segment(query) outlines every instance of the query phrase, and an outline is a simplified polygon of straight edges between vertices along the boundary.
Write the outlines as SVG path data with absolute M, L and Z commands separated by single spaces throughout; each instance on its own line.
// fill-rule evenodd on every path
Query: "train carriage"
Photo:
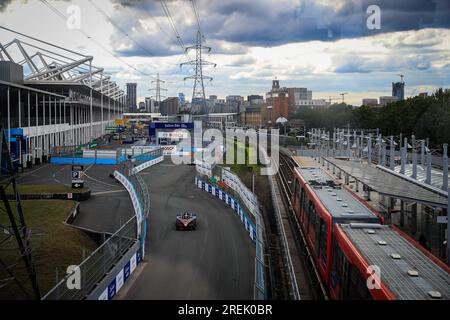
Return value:
M 450 299 L 450 268 L 439 260 L 433 259 L 416 244 L 405 238 L 395 227 L 377 224 L 369 224 L 353 223 L 351 224 L 339 224 L 335 226 L 331 275 L 329 290 L 332 299 L 360 299 L 407 300 Z
M 318 269 L 325 283 L 328 284 L 330 276 L 330 260 L 332 248 L 333 234 L 333 225 L 337 223 L 349 223 L 354 222 L 375 223 L 379 223 L 380 219 L 375 212 L 371 210 L 361 202 L 350 192 L 344 189 L 325 173 L 321 168 L 311 167 L 295 167 L 294 172 L 295 179 L 293 200 L 292 202 L 299 222 L 305 235 L 308 245 L 312 250 L 316 263 Z

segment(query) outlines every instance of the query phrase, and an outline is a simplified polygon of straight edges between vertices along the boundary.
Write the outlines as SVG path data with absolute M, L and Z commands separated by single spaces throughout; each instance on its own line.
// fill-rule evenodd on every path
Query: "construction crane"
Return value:
M 340 93 L 340 94 L 342 98 L 342 103 L 345 103 L 345 95 L 349 94 L 345 92 L 346 93 Z

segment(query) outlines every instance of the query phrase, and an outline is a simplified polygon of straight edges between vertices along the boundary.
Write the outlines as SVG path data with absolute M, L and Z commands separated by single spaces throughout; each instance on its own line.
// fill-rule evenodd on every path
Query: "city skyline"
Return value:
M 391 83 L 400 80 L 398 74 L 405 74 L 405 97 L 450 86 L 449 22 L 444 18 L 450 12 L 450 5 L 444 1 L 410 1 L 407 5 L 398 3 L 397 7 L 384 1 L 373 1 L 381 7 L 381 30 L 370 30 L 365 27 L 367 1 L 343 1 L 285 1 L 281 3 L 248 1 L 244 3 L 233 1 L 222 4 L 217 1 L 198 1 L 200 21 L 207 45 L 213 48 L 209 60 L 218 64 L 218 68 L 207 71 L 214 79 L 213 83 L 205 82 L 206 96 L 216 95 L 222 98 L 228 95 L 264 94 L 270 87 L 272 81 L 276 76 L 285 87 L 305 87 L 313 90 L 315 98 L 339 97 L 339 93 L 347 91 L 346 101 L 359 106 L 363 98 L 375 98 L 391 95 Z M 48 1 L 58 14 L 40 1 L 0 1 L 0 13 L 1 25 L 94 57 L 94 64 L 112 71 L 114 80 L 124 89 L 127 82 L 138 82 L 138 102 L 144 100 L 158 71 L 166 82 L 169 96 L 177 96 L 182 91 L 190 101 L 192 94 L 192 83 L 181 80 L 193 72 L 188 68 L 181 70 L 178 65 L 186 59 L 158 2 L 148 1 L 135 2 L 114 0 L 89 1 L 73 0 L 69 1 Z M 194 42 L 197 25 L 188 2 L 172 1 L 167 5 L 186 47 Z M 61 13 L 69 17 L 72 4 L 81 9 L 80 30 L 68 29 Z M 38 13 L 45 18 L 37 25 L 19 23 L 33 18 Z M 3 41 L 11 41 L 17 35 L 1 30 L 0 36 Z M 253 27 L 243 28 L 247 23 Z

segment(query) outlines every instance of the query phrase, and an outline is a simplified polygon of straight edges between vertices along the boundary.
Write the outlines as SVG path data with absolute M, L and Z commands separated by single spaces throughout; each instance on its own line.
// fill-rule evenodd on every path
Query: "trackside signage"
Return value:
M 98 298 L 98 300 L 112 300 L 132 274 L 135 270 L 137 266 L 142 260 L 141 252 L 138 250 L 118 273 L 108 285 L 102 293 Z
M 162 156 L 160 157 L 159 157 L 150 161 L 148 161 L 138 166 L 134 167 L 131 171 L 132 174 L 135 174 L 158 163 L 162 162 L 164 159 L 164 157 Z
M 257 238 L 256 229 L 255 225 L 248 216 L 239 203 L 239 202 L 227 193 L 197 178 L 196 179 L 196 183 L 197 187 L 211 194 L 219 199 L 223 201 L 234 210 L 236 214 L 240 217 L 241 222 L 244 224 L 245 228 L 249 234 L 250 237 L 255 243 Z

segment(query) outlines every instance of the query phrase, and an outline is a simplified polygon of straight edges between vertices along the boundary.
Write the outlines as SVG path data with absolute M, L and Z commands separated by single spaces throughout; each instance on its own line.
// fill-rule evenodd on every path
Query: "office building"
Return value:
M 253 106 L 248 106 L 244 108 L 244 110 L 240 113 L 239 117 L 241 125 L 252 128 L 257 129 L 257 128 L 261 128 L 263 124 L 262 121 L 262 111 L 263 105 L 251 105 Z
M 127 105 L 128 109 L 132 112 L 135 112 L 137 109 L 137 83 L 128 83 L 126 84 L 127 92 Z
M 405 83 L 403 82 L 398 82 L 396 83 L 392 83 L 392 95 L 393 97 L 397 97 L 397 101 L 403 101 L 405 94 L 404 96 Z
M 179 93 L 178 96 L 180 105 L 183 106 L 184 106 L 186 102 L 185 95 L 184 93 Z
M 161 102 L 160 109 L 160 111 L 161 115 L 165 116 L 169 116 L 176 115 L 178 114 L 180 110 L 180 106 L 179 99 L 178 97 L 170 97 Z
M 247 95 L 247 100 L 249 104 L 249 105 L 260 104 L 264 103 L 264 97 L 260 95 L 249 95 L 248 97 Z
M 383 96 L 379 98 L 380 103 L 379 101 L 380 106 L 385 106 L 391 103 L 394 103 L 398 101 L 398 98 L 395 96 Z
M 362 105 L 367 106 L 378 106 L 378 99 L 368 98 L 366 98 L 362 100 Z
M 280 88 L 280 84 L 279 80 L 273 80 L 272 85 L 272 90 L 266 93 L 266 102 L 263 106 L 261 110 L 262 119 L 263 125 L 268 127 L 272 127 L 276 125 L 276 120 L 281 117 L 288 119 L 289 117 L 289 106 L 290 102 L 287 88 Z

